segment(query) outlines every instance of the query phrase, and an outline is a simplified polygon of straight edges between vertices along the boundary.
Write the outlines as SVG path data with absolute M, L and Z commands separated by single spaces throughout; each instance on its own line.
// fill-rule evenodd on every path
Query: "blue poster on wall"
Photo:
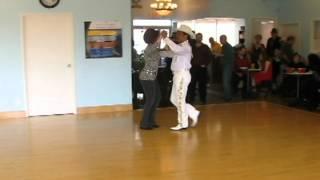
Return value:
M 98 21 L 94 22 L 85 22 L 85 30 L 86 52 L 86 58 L 90 59 L 95 58 L 105 58 L 118 57 L 122 57 L 122 34 L 121 25 L 119 22 L 111 21 Z

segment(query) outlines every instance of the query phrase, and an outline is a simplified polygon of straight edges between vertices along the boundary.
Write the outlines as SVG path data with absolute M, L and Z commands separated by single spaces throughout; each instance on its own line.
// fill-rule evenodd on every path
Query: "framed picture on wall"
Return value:
M 86 54 L 86 58 L 88 59 L 105 58 L 122 57 L 122 53 L 123 49 L 122 44 L 122 32 L 121 25 L 119 22 L 113 21 L 93 21 L 91 22 L 85 22 L 85 36 Z

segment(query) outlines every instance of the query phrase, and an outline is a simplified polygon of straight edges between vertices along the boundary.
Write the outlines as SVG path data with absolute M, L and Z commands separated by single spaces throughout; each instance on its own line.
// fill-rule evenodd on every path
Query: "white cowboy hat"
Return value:
M 185 33 L 189 35 L 190 35 L 191 40 L 192 39 L 195 39 L 195 35 L 190 27 L 186 25 L 182 25 L 176 30 L 179 31 L 184 32 Z

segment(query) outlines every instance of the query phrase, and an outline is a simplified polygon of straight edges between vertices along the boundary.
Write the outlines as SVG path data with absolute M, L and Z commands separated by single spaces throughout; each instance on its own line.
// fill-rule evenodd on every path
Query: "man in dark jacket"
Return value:
M 191 62 L 192 66 L 191 71 L 190 69 L 191 75 L 191 82 L 189 86 L 188 99 L 188 100 L 191 104 L 194 100 L 196 94 L 195 91 L 198 83 L 200 99 L 203 104 L 205 104 L 207 100 L 207 91 L 208 73 L 207 68 L 213 58 L 210 48 L 206 45 L 202 43 L 203 37 L 201 33 L 197 33 L 199 34 L 196 34 L 196 40 L 195 44 L 193 48 L 193 58 Z
M 274 57 L 275 51 L 276 49 L 280 50 L 281 48 L 281 39 L 278 35 L 278 30 L 275 28 L 273 28 L 271 32 L 271 36 L 268 40 L 267 45 L 267 53 L 269 57 Z

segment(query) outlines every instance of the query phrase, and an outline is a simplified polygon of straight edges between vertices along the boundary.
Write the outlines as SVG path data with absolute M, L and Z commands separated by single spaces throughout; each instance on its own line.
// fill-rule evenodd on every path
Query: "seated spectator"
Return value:
M 235 70 L 239 72 L 241 69 L 242 68 L 250 68 L 251 63 L 247 54 L 247 52 L 246 48 L 243 47 L 239 49 L 237 53 L 235 64 Z
M 308 57 L 308 62 L 310 70 L 314 72 L 319 73 L 320 71 L 320 57 L 316 54 L 310 54 Z
M 302 56 L 297 53 L 296 52 L 293 56 L 292 61 L 291 60 L 288 64 L 288 71 L 298 71 L 299 68 L 307 68 L 307 63 L 305 61 Z
M 256 86 L 261 84 L 266 81 L 271 82 L 272 80 L 272 62 L 270 58 L 265 54 L 267 53 L 261 53 L 259 56 L 259 62 L 261 65 L 261 67 L 262 71 L 255 74 L 254 73 L 254 78 L 255 84 Z
M 263 89 L 267 90 L 264 92 L 266 97 L 270 92 L 271 94 L 272 86 L 272 72 L 273 70 L 271 58 L 268 57 L 266 53 L 260 53 L 258 62 L 260 70 L 262 71 L 252 74 L 252 87 L 253 95 L 258 92 L 259 94 L 261 93 Z
M 246 70 L 245 72 L 243 68 L 247 68 L 246 69 L 250 68 L 250 64 L 251 64 L 250 60 L 249 60 L 246 48 L 242 47 L 240 47 L 237 52 L 237 56 L 236 56 L 234 73 L 233 77 L 233 86 L 235 91 L 239 90 L 238 89 L 242 90 L 242 96 L 246 95 L 245 94 L 244 95 L 246 88 L 245 86 L 247 81 Z
M 306 101 L 306 108 L 308 108 L 310 110 L 315 110 L 318 106 L 320 103 L 320 91 L 319 93 L 320 87 L 320 59 L 318 55 L 314 54 L 310 54 L 308 57 L 309 67 L 312 72 L 313 72 L 313 76 L 307 80 L 302 89 L 302 95 Z
M 295 96 L 296 92 L 296 87 L 297 83 L 296 78 L 295 76 L 285 76 L 285 77 L 281 86 L 281 91 L 284 96 L 290 96 L 288 97 Z M 302 57 L 302 56 L 297 53 L 296 52 L 293 56 L 293 58 L 288 64 L 285 71 L 286 71 L 286 73 L 298 72 L 300 68 L 304 68 L 306 72 L 307 68 L 307 67 L 306 63 Z M 302 78 L 305 79 L 305 77 Z

